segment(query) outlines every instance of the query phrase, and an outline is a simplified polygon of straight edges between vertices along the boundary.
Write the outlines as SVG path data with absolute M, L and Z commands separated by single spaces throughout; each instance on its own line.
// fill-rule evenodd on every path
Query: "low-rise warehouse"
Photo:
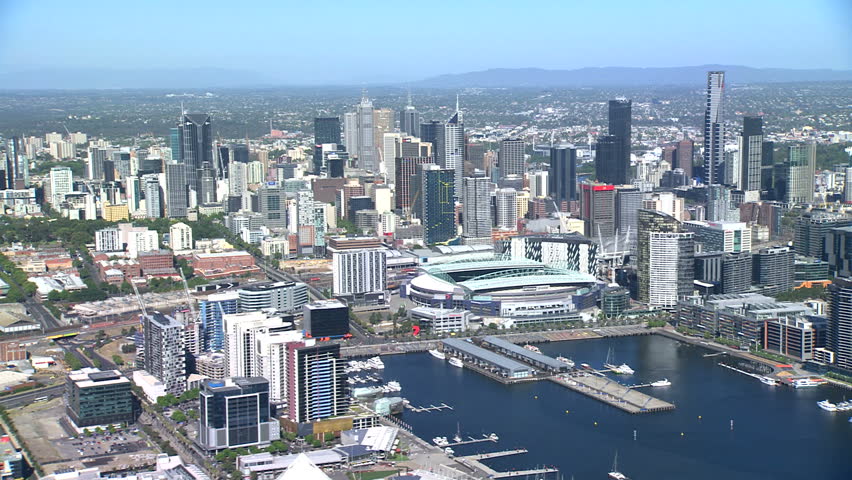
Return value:
M 506 356 L 519 359 L 540 369 L 557 373 L 569 371 L 569 365 L 548 356 L 530 350 L 497 337 L 491 336 L 483 337 L 482 343 L 487 346 Z
M 451 338 L 442 341 L 444 351 L 451 354 L 459 357 L 487 370 L 499 375 L 510 378 L 523 378 L 532 376 L 533 372 L 530 367 L 464 340 Z

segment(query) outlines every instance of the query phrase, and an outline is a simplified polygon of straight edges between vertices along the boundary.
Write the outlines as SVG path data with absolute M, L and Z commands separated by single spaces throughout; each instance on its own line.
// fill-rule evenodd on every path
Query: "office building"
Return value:
M 788 146 L 788 157 L 783 166 L 782 176 L 780 180 L 784 185 L 782 201 L 789 205 L 810 204 L 814 202 L 814 184 L 816 156 L 816 148 L 814 142 L 804 144 Z
M 323 158 L 322 149 L 322 144 L 341 144 L 341 127 L 339 117 L 320 117 L 314 119 L 314 145 L 315 145 L 313 162 L 314 170 L 314 174 L 319 175 L 321 171 Z
M 707 185 L 706 190 L 707 197 L 706 210 L 706 219 L 709 221 L 739 221 L 739 210 L 733 207 L 731 191 L 727 186 L 718 185 Z
M 620 138 L 613 135 L 606 135 L 599 138 L 596 144 L 595 157 L 595 176 L 598 182 L 616 185 L 627 184 L 627 173 L 629 169 L 629 163 L 625 165 L 622 150 L 624 146 L 623 142 Z
M 454 173 L 452 181 L 453 187 L 453 198 L 458 199 L 461 195 L 465 146 L 464 126 L 462 114 L 457 101 L 456 110 L 447 122 L 437 129 L 437 137 L 433 143 L 435 154 L 436 163 L 445 169 L 452 170 Z
M 505 188 L 496 190 L 496 227 L 505 230 L 516 230 L 518 218 L 517 209 L 517 191 L 513 188 Z
M 825 347 L 826 334 L 828 323 L 825 317 L 807 316 L 767 320 L 765 323 L 763 345 L 764 349 L 782 354 L 787 356 L 794 357 L 803 362 L 813 359 L 816 349 Z
M 491 181 L 485 177 L 464 177 L 463 182 L 463 209 L 462 213 L 463 239 L 465 244 L 491 243 L 492 218 L 491 211 Z
M 630 233 L 628 238 L 634 246 L 638 229 L 638 210 L 643 207 L 643 200 L 645 194 L 635 187 L 617 187 L 615 191 L 615 227 L 619 234 L 626 236 Z
M 374 119 L 373 105 L 370 99 L 366 95 L 363 95 L 360 103 L 356 108 L 356 129 L 355 134 L 357 137 L 356 144 L 357 168 L 371 172 L 377 172 L 379 167 L 378 154 L 375 142 Z M 347 148 L 350 154 L 353 152 Z
M 222 349 L 225 355 L 227 376 L 261 376 L 258 364 L 258 338 L 268 333 L 285 332 L 293 331 L 294 327 L 291 316 L 282 316 L 268 311 L 255 311 L 230 314 L 223 314 L 222 319 L 224 344 Z
M 154 312 L 143 317 L 144 370 L 162 383 L 166 393 L 179 395 L 186 390 L 186 373 L 185 360 L 186 350 L 184 338 L 184 325 L 169 316 Z
M 826 238 L 831 230 L 852 225 L 852 218 L 840 214 L 821 211 L 813 211 L 804 213 L 796 218 L 794 230 L 794 247 L 796 254 L 804 256 L 824 259 L 826 254 Z
M 628 100 L 623 98 L 608 101 L 608 132 L 610 136 L 614 136 L 620 141 L 621 145 L 619 149 L 620 160 L 613 162 L 618 168 L 618 180 L 623 176 L 624 181 L 608 181 L 599 179 L 599 181 L 618 185 L 627 183 L 627 177 L 630 166 L 631 144 L 632 140 L 631 133 L 632 100 Z
M 550 150 L 549 183 L 549 193 L 561 210 L 561 202 L 570 202 L 578 199 L 577 179 L 576 170 L 576 151 L 574 148 L 562 147 L 552 147 Z
M 387 288 L 387 260 L 385 250 L 381 248 L 366 248 L 358 250 L 338 251 L 333 252 L 332 257 L 333 285 L 333 296 L 338 297 L 353 297 L 358 300 L 369 294 L 383 293 Z
M 424 241 L 429 244 L 444 242 L 456 237 L 455 216 L 454 187 L 456 171 L 450 168 L 442 168 L 434 164 L 423 164 L 418 166 L 418 172 L 414 180 L 417 185 L 417 191 L 412 197 L 412 207 L 417 207 L 416 214 L 421 220 L 424 230 Z
M 184 223 L 180 222 L 170 226 L 169 231 L 170 232 L 169 241 L 171 249 L 178 252 L 183 251 L 188 251 L 193 249 L 193 243 L 192 228 Z
M 265 185 L 257 191 L 258 209 L 263 218 L 263 225 L 271 229 L 282 229 L 286 228 L 286 216 L 287 192 L 278 184 L 274 185 Z
M 230 315 L 238 313 L 239 309 L 239 294 L 235 291 L 226 292 L 209 295 L 206 299 L 199 300 L 198 304 L 199 308 L 199 317 L 201 324 L 201 349 L 208 352 L 224 350 L 224 325 L 223 320 L 225 315 Z
M 827 348 L 835 355 L 835 366 L 841 369 L 847 374 L 852 373 L 852 281 L 848 278 L 836 278 L 828 288 L 828 315 Z
M 95 231 L 95 250 L 98 252 L 119 252 L 124 250 L 124 245 L 121 239 L 121 233 L 118 228 L 111 227 Z
M 196 203 L 200 204 L 209 203 L 204 201 L 203 192 L 209 196 L 209 185 L 200 185 L 202 170 L 208 170 L 215 167 L 212 138 L 212 129 L 210 116 L 206 114 L 184 114 L 178 126 L 181 149 L 180 162 L 186 165 L 186 173 L 188 185 L 196 192 Z M 210 172 L 203 173 L 205 180 L 209 183 Z
M 97 427 L 135 422 L 131 382 L 117 370 L 102 371 L 96 368 L 86 368 L 70 372 L 66 380 L 65 397 L 66 411 L 69 418 L 78 429 L 89 427 Z
M 287 368 L 291 375 L 291 380 L 287 385 L 287 393 L 288 403 L 286 413 L 287 419 L 295 423 L 306 423 L 348 413 L 350 403 L 344 370 L 345 362 L 340 357 L 340 346 L 336 344 L 322 343 L 317 344 L 312 339 L 304 342 L 294 342 L 287 344 Z
M 150 174 L 142 176 L 142 186 L 145 194 L 146 216 L 150 218 L 163 218 L 163 199 L 162 190 L 159 181 L 159 176 L 156 174 Z
M 349 334 L 349 311 L 348 306 L 337 300 L 328 300 L 324 301 L 319 301 L 307 304 L 302 307 L 303 315 L 303 329 L 306 335 L 313 338 L 336 337 L 342 337 Z
M 585 230 L 584 234 L 588 237 L 596 239 L 606 239 L 614 236 L 615 224 L 615 189 L 613 185 L 609 185 L 597 183 L 582 183 L 581 188 L 581 198 L 580 207 L 581 219 L 585 221 Z
M 751 253 L 747 251 L 737 253 L 724 253 L 722 257 L 721 293 L 727 294 L 744 293 L 750 291 L 753 268 L 753 258 Z
M 742 222 L 712 222 L 688 221 L 683 224 L 685 230 L 695 233 L 695 240 L 696 244 L 700 245 L 702 251 L 721 251 L 729 253 L 751 252 L 751 227 Z
M 682 169 L 684 176 L 688 179 L 693 178 L 694 145 L 694 141 L 690 139 L 685 139 L 677 143 L 677 144 L 674 156 L 675 161 L 672 165 L 672 169 Z
M 829 266 L 829 270 L 832 275 L 840 277 L 852 277 L 852 227 L 832 228 L 827 234 L 825 238 L 825 253 Z
M 188 183 L 186 165 L 181 163 L 167 163 L 165 166 L 166 190 L 167 197 L 166 214 L 167 218 L 186 218 L 188 213 L 189 200 L 188 195 Z
M 752 283 L 761 288 L 761 292 L 766 295 L 774 295 L 792 290 L 794 283 L 794 253 L 788 246 L 775 246 L 761 249 L 752 255 L 753 270 Z
M 307 284 L 297 282 L 281 281 L 272 283 L 257 283 L 244 286 L 238 289 L 239 307 L 240 312 L 253 312 L 268 309 L 272 309 L 282 312 L 291 312 L 299 310 L 302 306 L 308 302 Z
M 465 332 L 468 328 L 473 314 L 469 311 L 461 309 L 448 309 L 419 306 L 410 310 L 409 313 L 412 320 L 417 321 L 422 328 L 430 332 L 438 333 Z
M 652 306 L 669 307 L 675 305 L 678 299 L 691 295 L 693 290 L 694 270 L 694 234 L 683 230 L 681 223 L 672 216 L 656 211 L 644 209 L 638 211 L 637 259 L 639 286 L 639 300 Z
M 59 205 L 65 200 L 65 195 L 73 192 L 73 177 L 72 170 L 68 167 L 52 167 L 49 174 L 49 201 L 54 209 L 59 209 Z
M 102 180 L 104 177 L 104 162 L 111 159 L 111 149 L 96 147 L 90 147 L 88 151 L 87 168 L 88 178 L 94 180 Z
M 395 173 L 396 177 L 395 186 L 395 200 L 396 208 L 407 211 L 412 207 L 411 197 L 411 183 L 417 172 L 417 166 L 433 162 L 430 157 L 401 157 L 395 159 L 396 164 Z
M 200 413 L 198 437 L 198 444 L 204 449 L 209 451 L 267 445 L 280 438 L 280 425 L 275 419 L 275 413 L 270 405 L 269 392 L 269 382 L 261 377 L 236 377 L 223 380 L 205 380 L 200 391 Z
M 511 138 L 501 140 L 500 149 L 498 155 L 498 159 L 501 176 L 516 175 L 522 176 L 526 173 L 525 150 L 525 145 L 523 139 Z
M 744 192 L 746 202 L 760 200 L 763 143 L 763 117 L 744 116 L 743 121 L 743 129 L 738 139 L 740 162 L 740 173 L 737 188 Z
M 420 137 L 420 115 L 412 103 L 411 96 L 409 93 L 407 104 L 400 115 L 400 131 L 405 134 L 415 137 Z
M 704 129 L 703 157 L 704 161 L 704 183 L 708 185 L 722 184 L 724 179 L 724 149 L 725 133 L 723 109 L 724 77 L 724 71 L 712 71 L 707 73 L 707 82 Z

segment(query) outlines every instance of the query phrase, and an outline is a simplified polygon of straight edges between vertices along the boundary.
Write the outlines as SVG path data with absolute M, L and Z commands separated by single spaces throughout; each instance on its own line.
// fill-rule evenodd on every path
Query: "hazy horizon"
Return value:
M 714 64 L 769 68 L 852 70 L 852 31 L 845 22 L 852 17 L 852 4 L 842 0 L 818 0 L 804 5 L 791 2 L 748 2 L 724 1 L 711 4 L 690 4 L 688 9 L 665 2 L 612 2 L 604 9 L 592 4 L 542 2 L 524 10 L 509 2 L 431 2 L 428 8 L 413 8 L 386 1 L 353 3 L 252 2 L 235 8 L 233 3 L 152 1 L 136 3 L 93 1 L 77 4 L 50 0 L 37 2 L 8 1 L 0 3 L 0 65 L 6 72 L 97 70 L 132 71 L 190 69 L 224 69 L 258 77 L 258 82 L 248 78 L 245 84 L 279 83 L 291 85 L 342 85 L 415 82 L 432 77 L 501 68 L 538 68 L 550 70 L 569 70 L 592 67 L 674 67 Z

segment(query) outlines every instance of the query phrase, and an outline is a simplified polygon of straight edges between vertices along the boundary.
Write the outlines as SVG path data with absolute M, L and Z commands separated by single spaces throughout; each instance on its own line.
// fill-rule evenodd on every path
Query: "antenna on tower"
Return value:
M 459 112 L 460 110 L 459 95 L 457 92 L 456 99 L 456 112 Z
M 407 106 L 412 106 L 412 101 L 411 90 L 409 86 L 407 96 Z

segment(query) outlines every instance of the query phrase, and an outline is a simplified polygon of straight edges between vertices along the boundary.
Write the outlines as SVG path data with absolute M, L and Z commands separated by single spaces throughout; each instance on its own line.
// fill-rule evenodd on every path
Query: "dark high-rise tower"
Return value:
M 420 134 L 420 114 L 412 104 L 410 93 L 408 99 L 408 103 L 400 115 L 400 130 L 404 133 L 418 138 Z
M 560 205 L 563 202 L 578 200 L 577 189 L 576 162 L 576 151 L 574 148 L 560 147 L 552 147 L 550 150 L 550 165 L 548 178 L 549 184 L 548 189 L 555 202 Z
M 708 71 L 705 115 L 703 155 L 704 163 L 704 183 L 708 185 L 721 184 L 724 180 L 725 175 L 724 160 L 724 139 L 725 133 L 724 129 L 723 110 L 724 72 L 720 71 Z
M 215 173 L 207 172 L 202 175 L 201 170 L 205 169 L 209 170 L 215 168 L 212 138 L 212 129 L 210 116 L 206 114 L 184 114 L 179 125 L 181 146 L 181 162 L 185 164 L 187 169 L 187 180 L 189 185 L 196 190 L 199 204 L 204 203 L 201 193 L 202 187 L 199 183 L 201 177 L 215 177 Z
M 745 201 L 758 201 L 761 188 L 761 176 L 763 141 L 763 122 L 761 117 L 755 117 L 745 116 L 743 120 L 743 130 L 739 138 L 740 170 L 738 189 L 746 192 Z
M 319 117 L 314 119 L 315 141 L 314 143 L 315 147 L 313 161 L 314 173 L 319 175 L 322 168 L 322 144 L 341 144 L 341 134 L 340 121 L 339 117 Z
M 439 148 L 438 141 L 438 130 L 444 127 L 440 121 L 433 120 L 429 122 L 420 123 L 420 137 L 422 142 L 428 142 L 432 144 L 432 151 L 437 152 Z
M 599 138 L 596 145 L 595 164 L 595 173 L 596 179 L 600 182 L 615 185 L 620 185 L 628 183 L 627 180 L 629 161 L 625 163 L 623 152 L 624 145 L 622 139 L 615 135 L 607 135 Z
M 675 154 L 676 163 L 672 165 L 672 168 L 679 168 L 683 170 L 686 178 L 690 180 L 693 176 L 694 141 L 690 139 L 686 138 L 677 143 Z
M 609 135 L 616 136 L 621 142 L 621 159 L 620 163 L 624 165 L 625 177 L 624 183 L 626 183 L 626 173 L 629 168 L 630 163 L 631 141 L 631 128 L 632 100 L 620 98 L 614 100 L 610 100 L 608 104 L 608 131 Z

